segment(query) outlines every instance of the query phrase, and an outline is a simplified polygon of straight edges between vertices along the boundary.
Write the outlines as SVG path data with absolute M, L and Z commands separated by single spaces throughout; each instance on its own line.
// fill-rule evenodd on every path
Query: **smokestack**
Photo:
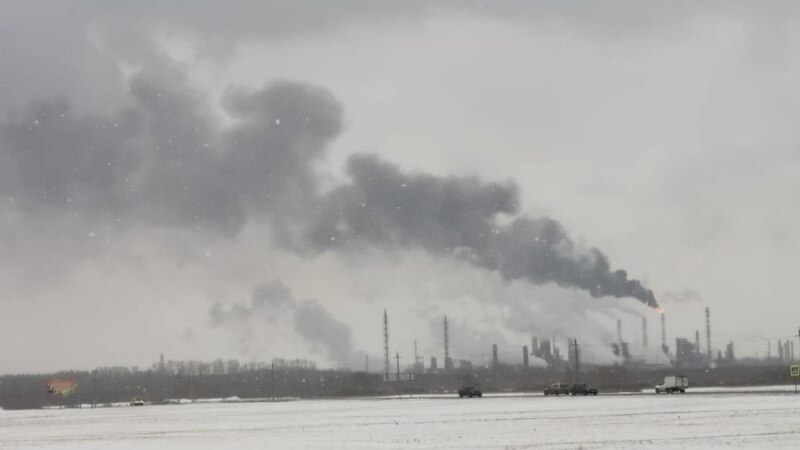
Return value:
M 529 366 L 529 355 L 528 348 L 527 346 L 523 346 L 523 366 L 526 370 Z
M 648 348 L 648 344 L 647 321 L 645 317 L 642 317 L 642 346 L 643 350 Z
M 700 343 L 699 330 L 696 330 L 696 334 L 695 339 L 696 350 L 698 354 L 701 353 L 700 348 Z M 709 353 L 709 359 L 711 355 Z
M 417 342 L 415 339 L 414 344 L 414 368 L 417 373 L 422 373 L 424 370 L 424 358 L 418 355 L 418 351 Z
M 497 369 L 499 361 L 498 356 L 498 351 L 497 344 L 493 344 L 492 349 L 492 354 L 493 368 Z
M 621 343 L 623 342 L 622 335 L 622 323 L 621 319 L 617 319 L 617 338 L 619 343 Z
M 707 343 L 707 352 L 709 356 L 710 359 L 712 354 L 711 336 L 710 315 L 710 311 L 708 307 L 707 306 L 705 310 L 706 320 L 706 331 L 707 337 L 706 335 Z
M 665 354 L 669 354 L 669 350 L 667 345 L 666 342 L 665 319 L 665 315 L 663 312 L 660 314 L 661 326 L 661 330 L 662 352 Z

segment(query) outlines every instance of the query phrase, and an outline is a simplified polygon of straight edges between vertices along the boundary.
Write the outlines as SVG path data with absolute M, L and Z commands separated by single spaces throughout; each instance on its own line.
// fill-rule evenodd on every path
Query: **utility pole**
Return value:
M 713 359 L 712 352 L 711 334 L 710 315 L 710 311 L 709 307 L 705 308 L 706 329 L 707 351 L 708 356 L 710 364 Z M 699 353 L 699 347 L 698 350 Z
M 401 398 L 402 392 L 401 388 L 400 390 L 399 388 L 401 385 L 400 384 L 400 375 L 399 356 L 399 352 L 397 352 L 396 355 L 397 379 L 398 385 L 398 397 Z
M 574 351 L 575 363 L 576 379 L 576 383 L 580 383 L 579 360 L 579 348 L 578 343 L 576 338 L 573 339 Z
M 274 403 L 275 399 L 276 390 L 275 383 L 275 365 L 274 361 L 272 361 L 271 366 L 271 382 L 272 400 Z
M 384 325 L 384 381 L 387 382 L 389 381 L 390 360 L 389 359 L 389 341 L 388 320 L 388 316 L 387 311 L 388 310 L 384 309 L 384 315 L 383 319 Z
M 444 370 L 447 371 L 449 370 L 449 362 L 450 358 L 449 353 L 449 333 L 447 317 L 445 314 L 444 319 L 443 327 L 444 335 Z

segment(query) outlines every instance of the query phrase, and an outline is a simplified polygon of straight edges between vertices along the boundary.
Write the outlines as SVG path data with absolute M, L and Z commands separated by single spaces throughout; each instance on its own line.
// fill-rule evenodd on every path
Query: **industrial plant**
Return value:
M 501 348 L 496 343 L 482 350 L 490 355 L 482 366 L 469 359 L 460 359 L 453 356 L 447 315 L 442 318 L 443 366 L 437 364 L 437 356 L 430 356 L 430 365 L 424 366 L 425 357 L 417 354 L 417 341 L 414 342 L 414 364 L 401 369 L 399 363 L 399 352 L 394 352 L 395 366 L 391 366 L 388 313 L 384 311 L 384 360 L 383 387 L 387 391 L 408 392 L 446 392 L 461 383 L 479 384 L 485 389 L 516 390 L 539 389 L 555 382 L 589 382 L 606 391 L 616 391 L 651 387 L 652 382 L 678 370 L 689 375 L 695 385 L 718 386 L 741 386 L 763 384 L 781 384 L 787 382 L 786 366 L 796 362 L 793 339 L 783 339 L 775 341 L 776 352 L 772 353 L 773 343 L 765 339 L 766 351 L 763 357 L 736 358 L 735 341 L 725 343 L 723 349 L 713 346 L 711 312 L 709 308 L 704 309 L 704 331 L 696 330 L 693 336 L 675 337 L 674 342 L 667 341 L 667 315 L 659 307 L 660 337 L 660 353 L 664 356 L 656 362 L 647 356 L 652 355 L 646 317 L 641 317 L 641 333 L 639 342 L 630 342 L 623 338 L 624 320 L 617 318 L 615 339 L 611 343 L 581 342 L 573 337 L 559 339 L 532 334 L 530 341 L 515 348 Z M 614 358 L 613 362 L 595 362 L 592 353 L 609 350 Z
M 693 386 L 739 386 L 787 384 L 787 366 L 797 361 L 792 338 L 765 342 L 765 350 L 760 357 L 737 357 L 733 340 L 718 349 L 713 345 L 711 311 L 705 307 L 703 318 L 706 330 L 696 330 L 693 336 L 676 337 L 674 343 L 667 340 L 666 315 L 659 310 L 661 350 L 650 348 L 647 318 L 637 319 L 638 343 L 624 340 L 625 321 L 616 318 L 616 332 L 612 342 L 581 342 L 574 337 L 541 336 L 531 332 L 530 340 L 515 347 L 495 343 L 479 352 L 484 355 L 481 362 L 460 355 L 452 349 L 451 324 L 446 314 L 441 319 L 441 346 L 438 354 L 424 355 L 419 353 L 418 340 L 404 345 L 390 342 L 391 317 L 387 309 L 381 315 L 383 360 L 379 370 L 371 370 L 367 354 L 362 370 L 318 368 L 314 362 L 303 359 L 274 359 L 269 362 L 240 362 L 235 360 L 197 361 L 166 361 L 163 355 L 148 369 L 108 367 L 85 371 L 0 376 L 0 407 L 7 409 L 48 407 L 106 406 L 135 399 L 148 403 L 169 403 L 215 399 L 230 401 L 273 401 L 282 399 L 377 395 L 455 394 L 462 386 L 471 386 L 482 392 L 512 391 L 521 392 L 539 391 L 554 383 L 590 383 L 602 392 L 633 391 L 652 388 L 654 383 L 678 372 L 692 380 Z M 613 354 L 612 362 L 594 360 L 595 353 Z M 398 348 L 412 348 L 414 355 L 402 355 Z M 653 362 L 653 353 L 661 359 Z

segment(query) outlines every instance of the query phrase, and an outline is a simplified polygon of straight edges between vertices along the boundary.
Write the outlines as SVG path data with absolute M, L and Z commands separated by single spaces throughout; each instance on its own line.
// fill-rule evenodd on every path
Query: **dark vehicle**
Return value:
M 570 395 L 570 385 L 563 383 L 554 383 L 544 389 L 544 396 L 553 395 Z
M 482 397 L 482 391 L 478 390 L 473 386 L 464 386 L 458 390 L 458 394 L 460 398 L 467 397 L 471 398 L 474 397 Z
M 574 384 L 570 390 L 570 395 L 597 395 L 598 392 L 597 389 L 592 386 L 585 384 Z

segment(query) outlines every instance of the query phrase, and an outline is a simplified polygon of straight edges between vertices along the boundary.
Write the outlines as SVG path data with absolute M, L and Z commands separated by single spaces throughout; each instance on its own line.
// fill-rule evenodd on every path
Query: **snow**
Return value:
M 800 397 L 790 393 L 705 393 L 665 395 L 602 395 L 595 397 L 544 397 L 540 395 L 492 395 L 488 393 L 483 399 L 459 399 L 453 396 L 431 396 L 420 398 L 386 398 L 294 401 L 254 403 L 243 402 L 170 405 L 118 408 L 6 411 L 0 414 L 0 449 L 34 448 L 57 449 L 206 449 L 226 448 L 247 449 L 279 448 L 358 449 L 419 448 L 429 449 L 498 448 L 594 449 L 599 448 L 796 448 L 800 432 Z

